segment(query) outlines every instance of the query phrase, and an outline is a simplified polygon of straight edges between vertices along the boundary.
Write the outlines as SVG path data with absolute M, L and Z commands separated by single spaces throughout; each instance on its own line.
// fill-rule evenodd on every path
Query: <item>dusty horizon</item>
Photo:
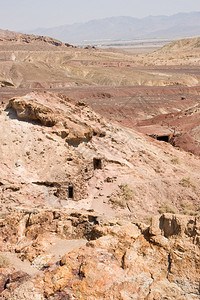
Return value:
M 193 0 L 189 2 L 185 0 L 180 1 L 178 0 L 173 1 L 171 0 L 160 5 L 160 1 L 154 0 L 150 2 L 145 0 L 140 1 L 140 3 L 130 0 L 123 1 L 119 0 L 116 1 L 112 0 L 107 1 L 103 0 L 94 4 L 91 0 L 79 1 L 81 0 L 76 0 L 72 2 L 62 0 L 56 1 L 52 0 L 34 1 L 30 1 L 20 0 L 16 2 L 12 0 L 9 0 L 1 3 L 0 20 L 0 28 L 17 31 L 29 30 L 42 27 L 47 28 L 63 25 L 86 22 L 95 19 L 101 19 L 109 17 L 126 16 L 137 18 L 144 18 L 148 16 L 172 15 L 179 13 L 196 12 L 200 11 L 200 4 L 198 0 Z

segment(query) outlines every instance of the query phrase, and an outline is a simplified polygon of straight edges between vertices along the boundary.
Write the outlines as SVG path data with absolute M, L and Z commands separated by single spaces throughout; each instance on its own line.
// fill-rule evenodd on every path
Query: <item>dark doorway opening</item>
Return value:
M 73 199 L 73 194 L 74 190 L 73 192 L 73 187 L 71 186 L 69 186 L 68 193 L 68 198 Z
M 97 169 L 102 169 L 102 163 L 101 159 L 94 158 L 93 161 L 94 170 Z
M 164 141 L 165 142 L 169 142 L 169 136 L 168 135 L 166 136 L 157 136 L 157 140 Z

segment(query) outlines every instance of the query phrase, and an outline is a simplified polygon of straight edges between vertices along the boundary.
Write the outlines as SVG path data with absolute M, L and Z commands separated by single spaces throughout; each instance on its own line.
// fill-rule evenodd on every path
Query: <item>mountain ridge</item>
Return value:
M 149 16 L 141 19 L 128 16 L 111 17 L 107 18 L 90 20 L 90 21 L 83 23 L 76 23 L 69 25 L 65 25 L 49 28 L 39 28 L 29 31 L 29 33 L 44 35 L 49 35 L 62 41 L 72 43 L 81 42 L 87 40 L 89 41 L 110 39 L 115 40 L 135 39 L 142 38 L 179 38 L 191 36 L 195 36 L 200 34 L 200 12 L 193 12 L 189 13 L 180 13 L 169 16 Z

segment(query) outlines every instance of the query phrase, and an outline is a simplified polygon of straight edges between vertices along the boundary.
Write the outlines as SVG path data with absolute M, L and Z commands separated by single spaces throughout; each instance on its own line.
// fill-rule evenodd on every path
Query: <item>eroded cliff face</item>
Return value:
M 23 260 L 31 262 L 30 268 L 38 269 L 37 273 L 31 275 L 10 266 L 1 270 L 5 276 L 0 279 L 1 295 L 2 299 L 58 299 L 199 299 L 199 261 L 200 229 L 199 217 L 165 214 L 153 218 L 150 226 L 137 221 L 132 222 L 118 219 L 107 219 L 103 216 L 90 211 L 75 211 L 45 210 L 25 211 L 19 210 L 14 212 L 0 223 L 1 251 L 15 253 Z M 74 244 L 73 250 L 69 252 L 67 245 L 73 240 L 82 244 Z M 57 245 L 56 252 L 52 246 Z M 11 262 L 14 266 L 15 259 Z
M 8 106 L 1 106 L 0 122 L 2 130 L 0 132 L 0 145 L 1 149 L 0 160 L 1 171 L 0 176 L 0 190 L 1 200 L 0 205 L 3 213 L 17 207 L 30 208 L 60 207 L 92 209 L 107 216 L 122 215 L 138 218 L 148 218 L 159 211 L 178 212 L 197 214 L 199 206 L 200 182 L 199 173 L 200 163 L 199 158 L 174 148 L 166 143 L 156 141 L 143 135 L 108 122 L 84 103 L 74 101 L 65 96 L 44 92 L 42 93 L 31 93 L 23 97 L 17 97 L 10 100 Z

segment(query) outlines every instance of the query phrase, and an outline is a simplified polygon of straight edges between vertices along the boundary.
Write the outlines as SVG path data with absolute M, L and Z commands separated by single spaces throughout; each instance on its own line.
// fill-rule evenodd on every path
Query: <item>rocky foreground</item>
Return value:
M 17 210 L 0 222 L 1 231 L 0 236 L 1 264 L 0 285 L 1 299 L 50 299 L 144 299 L 199 299 L 199 273 L 200 267 L 199 263 L 200 227 L 199 217 L 193 217 L 169 214 L 153 217 L 150 227 L 140 222 L 130 222 L 118 219 L 108 219 L 93 212 L 85 211 L 35 210 Z M 25 273 L 15 266 L 16 256 L 20 257 L 26 263 L 30 261 L 31 265 Z M 2 265 L 2 258 L 6 253 L 14 253 L 10 265 Z M 74 244 L 74 250 L 63 252 L 71 241 L 81 240 L 81 244 Z M 31 268 L 36 271 L 31 274 Z

